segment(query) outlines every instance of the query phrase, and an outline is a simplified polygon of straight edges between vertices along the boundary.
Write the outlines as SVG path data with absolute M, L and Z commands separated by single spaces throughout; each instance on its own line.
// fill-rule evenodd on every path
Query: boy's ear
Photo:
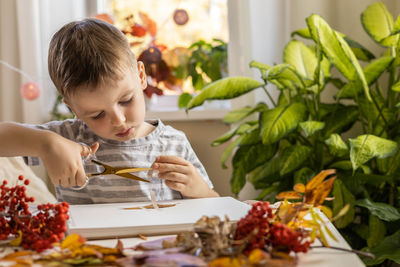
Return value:
M 142 61 L 138 61 L 137 64 L 138 74 L 142 88 L 142 90 L 145 90 L 147 87 L 147 78 L 144 65 Z
M 77 115 L 73 110 L 70 104 L 69 104 L 67 99 L 63 98 L 62 100 L 64 104 L 68 107 L 75 116 L 76 117 L 79 119 Z

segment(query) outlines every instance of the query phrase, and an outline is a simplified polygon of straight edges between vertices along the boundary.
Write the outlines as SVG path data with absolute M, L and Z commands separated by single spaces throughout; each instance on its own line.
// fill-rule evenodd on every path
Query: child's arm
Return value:
M 65 138 L 53 132 L 45 130 L 40 130 L 23 126 L 19 124 L 10 122 L 0 123 L 0 156 L 6 157 L 17 156 L 33 156 L 40 157 L 44 164 L 51 181 L 56 185 L 61 185 L 66 187 L 75 186 L 80 186 L 84 184 L 86 179 L 86 175 L 84 171 L 81 156 L 86 156 L 89 152 L 86 147 Z M 98 145 L 97 143 L 92 147 L 93 153 L 97 151 Z
M 192 163 L 182 158 L 175 156 L 160 156 L 156 158 L 156 159 L 152 167 L 159 172 L 159 178 L 165 179 L 165 182 L 167 186 L 174 190 L 181 192 L 184 196 L 193 198 L 210 197 L 217 197 L 220 195 L 218 193 L 211 189 L 198 172 Z

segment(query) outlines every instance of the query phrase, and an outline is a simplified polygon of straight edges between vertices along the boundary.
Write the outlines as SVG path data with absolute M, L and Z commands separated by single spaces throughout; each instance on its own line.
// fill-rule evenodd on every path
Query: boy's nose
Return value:
M 117 110 L 115 111 L 114 111 L 111 117 L 111 124 L 114 126 L 118 126 L 125 122 L 126 120 L 126 118 L 124 114 L 121 110 Z

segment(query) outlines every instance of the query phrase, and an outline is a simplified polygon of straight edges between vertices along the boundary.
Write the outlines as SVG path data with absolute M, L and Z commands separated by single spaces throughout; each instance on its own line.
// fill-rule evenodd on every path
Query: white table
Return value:
M 298 255 L 299 259 L 298 264 L 299 267 L 321 267 L 319 266 L 328 267 L 335 267 L 339 266 L 344 267 L 350 266 L 352 267 L 365 266 L 358 256 L 353 253 L 331 249 L 325 248 L 316 248 L 310 250 L 307 254 L 299 253 Z M 340 234 L 330 222 L 326 224 L 338 240 L 338 242 L 331 239 L 327 235 L 328 243 L 332 246 L 350 249 L 350 247 L 344 239 Z M 111 247 L 115 247 L 117 243 L 117 239 L 106 239 L 104 240 L 91 240 L 86 242 L 90 243 L 105 246 Z M 145 242 L 145 240 L 138 238 L 125 238 L 121 240 L 125 248 L 132 247 L 142 242 Z M 167 236 L 148 236 L 146 241 L 150 241 Z M 321 245 L 318 240 L 312 245 L 318 246 Z

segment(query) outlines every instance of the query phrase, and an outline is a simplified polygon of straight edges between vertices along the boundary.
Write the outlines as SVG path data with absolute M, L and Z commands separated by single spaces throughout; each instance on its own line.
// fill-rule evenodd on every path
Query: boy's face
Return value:
M 72 96 L 64 100 L 78 118 L 84 121 L 94 133 L 104 138 L 119 141 L 127 141 L 133 138 L 143 137 L 148 134 L 146 126 L 144 122 L 145 114 L 145 107 L 143 91 L 147 85 L 144 67 L 142 62 L 138 62 L 138 69 L 131 68 L 126 70 L 122 77 L 124 78 L 114 83 L 93 88 L 95 90 L 80 90 Z

